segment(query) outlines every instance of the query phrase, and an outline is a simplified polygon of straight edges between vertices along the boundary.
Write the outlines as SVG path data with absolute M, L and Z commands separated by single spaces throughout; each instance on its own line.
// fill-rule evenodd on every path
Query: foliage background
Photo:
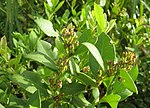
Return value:
M 127 107 L 127 106 L 135 108 L 137 107 L 142 108 L 148 108 L 150 105 L 149 99 L 150 89 L 150 84 L 149 86 L 150 80 L 150 53 L 149 55 L 150 49 L 150 4 L 149 0 L 95 0 L 95 2 L 100 3 L 103 8 L 104 8 L 104 12 L 108 15 L 108 20 L 112 19 L 116 19 L 116 24 L 114 28 L 109 32 L 109 34 L 115 43 L 115 46 L 118 53 L 121 53 L 128 48 L 132 50 L 134 49 L 138 51 L 137 57 L 139 58 L 137 62 L 139 65 L 139 75 L 137 81 L 136 79 L 136 84 L 138 88 L 139 94 L 137 95 L 135 94 L 128 98 L 124 101 L 119 104 L 120 108 Z M 73 24 L 76 26 L 77 30 L 82 32 L 82 26 L 81 22 L 77 22 L 79 19 L 79 15 L 83 7 L 89 7 L 93 8 L 93 0 L 77 0 L 75 5 L 73 6 L 71 0 L 65 0 L 65 1 L 60 9 L 50 15 L 50 13 L 46 12 L 44 2 L 47 1 L 39 0 L 2 0 L 0 2 L 0 36 L 6 35 L 10 48 L 14 47 L 12 43 L 13 32 L 18 32 L 22 34 L 24 33 L 28 33 L 37 27 L 34 21 L 35 18 L 39 17 L 43 17 L 50 20 L 54 25 L 54 29 L 60 30 L 63 26 L 67 26 L 67 24 L 73 20 Z M 59 22 L 63 14 L 69 12 L 71 13 L 68 16 L 71 18 L 65 18 Z M 51 42 L 51 40 L 41 33 L 42 39 L 47 40 Z M 54 11 L 54 7 L 50 12 Z M 13 1 L 11 5 L 10 1 Z M 58 1 L 60 2 L 64 0 Z M 58 23 L 60 24 L 58 27 Z M 14 49 L 17 50 L 19 49 Z M 26 51 L 29 52 L 31 51 Z

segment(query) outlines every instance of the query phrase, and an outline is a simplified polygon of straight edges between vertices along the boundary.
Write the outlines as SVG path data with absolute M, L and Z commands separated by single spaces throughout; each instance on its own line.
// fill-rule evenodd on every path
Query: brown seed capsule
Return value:
M 118 77 L 118 80 L 121 81 L 123 79 L 120 77 Z
M 82 72 L 87 72 L 91 69 L 90 68 L 89 66 L 85 66 L 82 70 L 84 71 Z

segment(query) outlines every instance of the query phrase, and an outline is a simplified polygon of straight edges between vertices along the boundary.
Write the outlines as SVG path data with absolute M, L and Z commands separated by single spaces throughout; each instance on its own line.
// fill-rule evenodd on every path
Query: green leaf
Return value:
M 43 54 L 39 52 L 32 52 L 34 53 L 29 53 L 29 54 L 25 56 L 27 58 L 38 62 L 52 69 L 57 70 L 57 67 L 54 61 L 55 60 L 53 60 L 46 55 Z
M 34 107 L 41 108 L 41 99 L 39 90 L 38 89 L 35 93 L 29 96 L 29 101 L 28 99 L 29 104 L 33 107 L 32 108 Z
M 118 80 L 119 76 L 118 78 L 116 78 L 113 88 L 113 91 L 112 92 L 116 94 L 117 94 L 125 90 L 126 88 L 121 81 Z
M 61 90 L 65 95 L 74 95 L 81 92 L 85 91 L 85 85 L 78 83 L 74 82 L 72 83 L 71 83 L 63 85 L 63 86 Z
M 46 55 L 50 58 L 54 60 L 57 58 L 53 51 L 52 50 L 51 46 L 53 46 L 51 44 L 43 40 L 39 40 L 37 46 L 37 51 L 44 54 L 45 55 Z
M 89 57 L 89 62 L 90 68 L 93 74 L 97 79 L 98 76 L 98 71 L 100 66 L 99 65 L 97 61 L 90 52 Z
M 10 108 L 19 108 L 21 106 L 23 107 L 21 108 L 25 107 L 28 107 L 28 104 L 26 100 L 24 99 L 18 98 L 15 96 L 11 94 L 10 93 L 9 100 L 10 103 L 9 104 Z M 18 106 L 19 107 L 17 107 L 17 106 Z
M 98 23 L 100 31 L 100 33 L 105 31 L 106 25 L 106 19 L 103 12 L 105 12 L 103 10 L 98 4 L 94 3 L 94 14 L 96 18 L 96 20 Z
M 36 73 L 31 71 L 24 71 L 22 74 L 23 77 L 29 81 L 33 83 L 31 84 L 34 84 L 37 89 L 40 90 L 41 94 L 44 94 L 42 95 L 46 96 L 48 95 L 47 91 L 48 87 L 45 83 L 42 83 L 42 79 L 39 74 Z
M 53 28 L 53 25 L 52 24 L 49 20 L 45 20 L 45 19 L 40 18 L 36 20 L 35 21 L 42 31 L 48 36 L 53 36 L 57 37 L 60 35 L 56 32 L 55 31 Z
M 95 87 L 93 88 L 92 89 L 92 94 L 95 100 L 95 103 L 99 101 L 99 94 L 100 96 L 99 88 Z
M 116 23 L 116 19 L 111 19 L 113 20 L 109 20 L 111 21 L 109 22 L 107 27 L 106 32 L 107 33 L 114 27 Z
M 83 42 L 85 43 L 81 43 L 86 46 L 96 60 L 99 64 L 101 67 L 103 71 L 104 69 L 104 64 L 101 56 L 98 50 L 93 44 L 87 42 Z
M 138 94 L 138 91 L 136 85 L 135 85 L 133 80 L 129 74 L 124 70 L 120 70 L 120 75 L 123 85 L 127 88 L 133 92 L 134 92 Z
M 18 74 L 14 74 L 11 78 L 13 82 L 16 82 L 17 83 L 23 88 L 30 93 L 34 93 L 37 89 L 34 85 L 33 83 L 32 83 L 22 76 Z
M 91 106 L 91 103 L 87 101 L 83 94 L 79 94 L 78 96 L 74 96 L 72 100 L 72 102 L 75 106 L 80 107 L 86 107 Z
M 75 62 L 73 58 L 72 57 L 69 61 L 69 65 L 72 76 L 73 75 L 76 73 L 79 73 L 80 71 L 79 67 Z
M 79 38 L 78 41 L 79 39 L 79 43 L 87 42 L 89 39 L 90 38 L 92 37 L 92 33 L 91 29 L 87 29 L 85 30 L 84 30 L 82 34 Z
M 33 31 L 31 31 L 29 35 L 29 46 L 31 51 L 33 51 L 36 45 L 38 38 L 35 32 Z
M 102 32 L 98 38 L 98 40 L 95 46 L 96 46 L 100 53 L 105 64 L 106 66 L 107 61 L 114 61 L 116 56 L 115 52 L 115 48 L 111 41 L 112 41 L 110 37 L 106 34 L 103 32 L 103 34 Z
M 0 104 L 0 108 L 6 108 L 1 104 Z
M 62 6 L 64 3 L 64 1 L 61 1 L 54 10 L 54 13 L 58 11 Z
M 82 83 L 86 84 L 87 86 L 90 85 L 94 87 L 96 87 L 96 80 L 91 78 L 91 77 L 85 74 L 80 72 L 81 73 L 78 73 L 75 77 L 79 79 Z
M 125 99 L 133 94 L 133 92 L 132 92 L 127 89 L 126 89 L 121 92 L 116 93 L 121 96 L 121 100 L 119 101 L 125 100 Z
M 58 38 L 56 38 L 55 41 L 56 48 L 58 49 L 59 54 L 63 54 L 61 55 L 66 54 L 66 51 L 64 47 L 64 43 Z
M 120 102 L 121 97 L 119 95 L 115 94 L 109 94 L 111 95 L 104 96 L 101 100 L 101 102 L 108 102 L 111 107 L 112 108 L 117 108 L 118 104 L 119 100 Z
M 132 69 L 128 72 L 134 82 L 137 78 L 138 76 L 138 66 L 136 65 L 137 66 L 133 66 Z

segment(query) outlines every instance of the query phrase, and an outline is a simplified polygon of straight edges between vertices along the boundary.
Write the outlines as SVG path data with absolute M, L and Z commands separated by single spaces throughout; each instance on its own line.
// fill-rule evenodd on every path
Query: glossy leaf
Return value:
M 111 95 L 104 96 L 101 100 L 101 102 L 108 102 L 111 107 L 112 108 L 117 108 L 118 104 L 119 100 L 120 102 L 121 97 L 119 95 L 115 94 L 109 94 Z
M 114 61 L 115 59 L 116 54 L 115 53 L 115 48 L 113 44 L 112 45 L 112 40 L 111 39 L 108 35 L 103 32 L 104 33 L 100 33 L 102 34 L 98 37 L 98 40 L 95 46 L 96 46 L 100 53 L 105 64 L 106 64 L 107 61 Z
M 87 101 L 83 94 L 79 94 L 78 96 L 74 96 L 72 100 L 72 102 L 75 106 L 80 107 L 86 107 L 91 106 L 91 103 Z
M 131 77 L 133 80 L 134 81 L 137 79 L 138 75 L 138 66 L 136 65 L 137 66 L 133 66 L 131 70 L 128 72 Z
M 78 83 L 74 82 L 72 83 L 71 83 L 63 85 L 63 86 L 61 90 L 65 95 L 74 95 L 81 92 L 85 91 L 85 85 Z
M 79 73 L 80 71 L 79 67 L 75 62 L 73 58 L 72 57 L 69 61 L 69 65 L 71 73 L 72 74 L 74 75 L 75 73 Z
M 89 76 L 85 74 L 80 72 L 81 73 L 78 73 L 75 77 L 79 79 L 82 83 L 86 84 L 87 86 L 90 85 L 94 87 L 96 87 L 96 80 L 93 79 Z
M 34 85 L 33 83 L 32 83 L 22 76 L 17 74 L 15 74 L 11 77 L 12 81 L 13 81 L 17 83 L 24 89 L 30 93 L 34 93 L 37 89 Z M 30 88 L 31 88 L 31 89 L 30 90 Z
M 135 85 L 133 80 L 129 74 L 124 70 L 120 70 L 120 75 L 123 85 L 127 88 L 133 92 L 134 92 L 138 94 L 138 91 L 136 85 Z
M 92 89 L 92 94 L 95 100 L 94 104 L 95 103 L 99 101 L 99 94 L 100 96 L 99 88 L 95 87 L 93 88 Z
M 49 20 L 45 20 L 45 19 L 40 18 L 36 20 L 35 21 L 42 31 L 48 36 L 53 36 L 57 37 L 60 35 L 56 32 L 55 31 L 53 28 L 53 25 L 52 24 Z
M 85 45 L 93 56 L 101 67 L 102 69 L 103 71 L 104 69 L 104 65 L 103 60 L 98 50 L 93 44 L 86 42 L 84 42 L 83 45 Z
M 46 55 L 43 54 L 39 52 L 32 52 L 34 53 L 29 53 L 29 54 L 25 56 L 27 58 L 38 62 L 52 69 L 57 70 L 57 68 L 54 61 Z
M 133 94 L 133 92 L 132 92 L 127 89 L 126 89 L 121 92 L 116 93 L 121 96 L 121 100 L 119 101 L 125 100 L 125 99 Z

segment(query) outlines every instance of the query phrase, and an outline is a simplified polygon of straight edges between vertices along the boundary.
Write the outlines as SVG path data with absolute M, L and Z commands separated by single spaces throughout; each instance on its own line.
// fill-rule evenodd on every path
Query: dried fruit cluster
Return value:
M 127 52 L 123 52 L 122 54 L 122 58 L 119 62 L 118 60 L 118 63 L 113 63 L 115 62 L 109 61 L 107 63 L 107 70 L 109 75 L 112 75 L 117 72 L 118 69 L 123 69 L 127 71 L 131 70 L 131 69 L 135 62 L 136 57 L 134 53 L 134 52 L 129 51 Z
M 74 53 L 76 48 L 78 47 L 79 43 L 78 39 L 77 41 L 78 37 L 75 32 L 74 29 L 74 28 L 71 24 L 69 25 L 68 26 L 68 27 L 63 29 L 62 34 L 62 38 L 64 42 L 66 50 L 68 54 L 73 54 Z

